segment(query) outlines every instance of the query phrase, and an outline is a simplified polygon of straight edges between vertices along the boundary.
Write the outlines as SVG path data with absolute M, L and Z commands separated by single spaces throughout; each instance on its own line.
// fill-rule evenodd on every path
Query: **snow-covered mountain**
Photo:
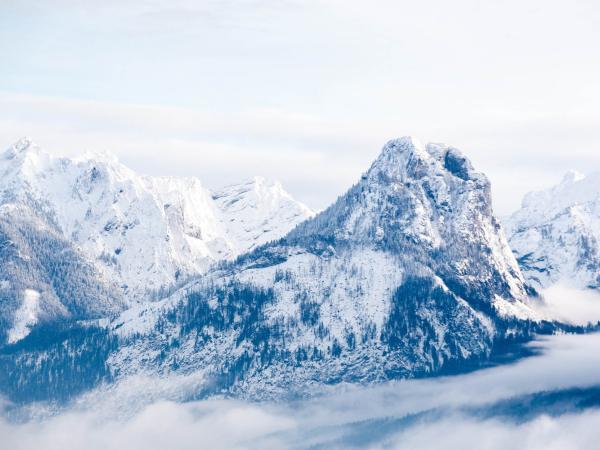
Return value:
M 102 312 L 118 310 L 123 304 L 147 300 L 171 287 L 205 271 L 215 261 L 230 259 L 261 244 L 280 237 L 301 221 L 314 214 L 284 191 L 280 185 L 260 178 L 213 193 L 194 178 L 154 177 L 142 176 L 127 168 L 111 154 L 87 154 L 74 159 L 54 157 L 24 137 L 0 155 L 0 206 L 8 243 L 22 242 L 14 235 L 23 235 L 25 228 L 51 236 L 69 248 L 69 258 L 63 258 L 64 264 L 77 260 L 86 265 L 87 286 L 95 279 L 98 286 L 91 291 L 111 291 L 86 307 L 98 313 L 84 316 L 95 317 Z M 50 275 L 43 275 L 44 268 L 38 264 L 35 268 L 37 275 L 24 277 L 17 290 L 10 289 L 9 307 L 3 307 L 0 314 L 7 330 L 17 322 L 17 315 L 28 317 L 25 321 L 36 322 L 40 320 L 27 304 L 36 304 L 33 310 L 48 310 L 48 316 L 66 316 L 69 308 L 58 293 L 39 283 Z M 49 252 L 31 244 L 21 245 L 15 254 L 20 255 L 18 265 Z M 15 274 L 7 278 L 6 283 L 14 281 Z M 42 265 L 49 261 L 46 255 Z
M 314 216 L 314 212 L 307 207 L 291 197 L 283 188 L 279 182 L 273 182 L 261 177 L 255 177 L 247 182 L 228 186 L 212 194 L 220 212 L 220 221 L 224 233 L 234 250 L 231 254 L 236 256 L 263 244 L 283 236 L 299 223 Z
M 128 310 L 110 325 L 124 343 L 106 360 L 111 372 L 121 377 L 143 373 L 163 376 L 180 375 L 196 379 L 195 396 L 224 391 L 241 396 L 259 398 L 309 392 L 311 388 L 339 382 L 367 382 L 428 374 L 488 358 L 497 343 L 520 334 L 519 322 L 536 317 L 524 302 L 528 295 L 519 267 L 490 208 L 490 184 L 457 149 L 437 144 L 423 146 L 408 137 L 390 141 L 364 177 L 329 208 L 302 224 L 278 241 L 262 246 L 211 272 L 164 301 Z
M 600 285 L 600 173 L 586 176 L 572 171 L 566 174 L 561 183 L 547 190 L 527 194 L 523 200 L 522 207 L 506 221 L 507 235 L 525 276 L 537 288 L 546 288 L 556 283 L 573 287 L 598 289 Z
M 328 385 L 346 382 L 363 383 L 456 370 L 486 361 L 496 348 L 530 335 L 537 317 L 524 302 L 529 294 L 522 275 L 491 208 L 490 184 L 457 149 L 437 144 L 421 145 L 409 137 L 388 141 L 378 159 L 354 186 L 325 211 L 297 226 L 281 239 L 261 245 L 227 263 L 221 263 L 161 301 L 135 305 L 114 320 L 34 334 L 0 351 L 0 387 L 15 401 L 70 397 L 103 381 L 109 384 L 140 375 L 171 380 L 169 395 L 182 400 L 220 393 L 253 398 L 306 395 Z M 253 185 L 230 188 L 215 196 L 220 211 L 229 211 L 246 223 L 260 223 L 244 212 L 253 195 L 263 196 Z M 74 376 L 60 382 L 51 375 L 59 370 Z

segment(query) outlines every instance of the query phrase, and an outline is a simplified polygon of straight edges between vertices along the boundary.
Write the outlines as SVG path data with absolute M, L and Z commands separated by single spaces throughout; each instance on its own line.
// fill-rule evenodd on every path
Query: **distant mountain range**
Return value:
M 317 214 L 291 198 L 279 185 L 259 178 L 215 192 L 205 190 L 196 179 L 151 178 L 139 176 L 108 155 L 68 159 L 52 157 L 24 139 L 6 151 L 0 164 L 3 260 L 1 310 L 5 346 L 0 349 L 0 390 L 13 401 L 64 400 L 98 386 L 109 386 L 133 376 L 178 380 L 186 385 L 177 398 L 189 399 L 221 394 L 257 399 L 310 394 L 326 386 L 341 383 L 370 383 L 384 380 L 446 373 L 485 363 L 493 353 L 542 330 L 551 331 L 555 325 L 544 323 L 531 306 L 538 298 L 526 280 L 535 281 L 522 249 L 516 252 L 527 273 L 525 278 L 492 211 L 489 180 L 457 149 L 440 144 L 422 145 L 409 137 L 389 141 L 367 172 L 329 208 Z M 515 218 L 508 225 L 514 239 L 525 225 L 514 226 Z
M 547 190 L 529 193 L 522 202 L 522 207 L 505 222 L 511 246 L 517 257 L 522 270 L 529 283 L 538 288 L 546 288 L 556 283 L 564 284 L 572 287 L 596 289 L 600 288 L 600 173 L 585 176 L 576 172 L 568 172 L 561 183 Z

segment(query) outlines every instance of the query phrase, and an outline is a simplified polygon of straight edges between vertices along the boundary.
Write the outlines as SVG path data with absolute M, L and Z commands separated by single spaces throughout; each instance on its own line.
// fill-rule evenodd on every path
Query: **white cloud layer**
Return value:
M 519 420 L 519 416 L 488 414 L 494 405 L 532 394 L 576 388 L 585 389 L 600 385 L 600 354 L 596 351 L 600 343 L 600 334 L 579 336 L 564 335 L 544 339 L 535 344 L 542 349 L 542 354 L 510 364 L 454 377 L 394 382 L 372 387 L 343 386 L 320 398 L 292 403 L 257 404 L 228 400 L 212 400 L 184 403 L 162 400 L 148 400 L 146 385 L 132 397 L 135 387 L 130 383 L 123 387 L 89 396 L 72 409 L 53 417 L 17 424 L 0 422 L 1 448 L 15 450 L 37 448 L 52 449 L 159 449 L 236 448 L 245 449 L 330 447 L 335 448 L 359 447 L 413 449 L 497 449 L 516 448 L 533 450 L 552 449 L 594 449 L 600 433 L 596 424 L 600 417 L 597 409 L 574 410 L 555 415 L 544 414 L 547 410 L 534 411 L 531 420 Z M 124 408 L 137 401 L 138 410 L 124 417 L 119 415 L 119 401 Z M 182 386 L 171 383 L 171 392 L 177 392 Z
M 531 299 L 531 306 L 540 313 L 540 316 L 552 320 L 575 325 L 580 325 L 597 324 L 600 320 L 600 293 L 592 289 L 582 289 L 570 286 L 566 283 L 559 282 L 542 291 L 542 299 Z

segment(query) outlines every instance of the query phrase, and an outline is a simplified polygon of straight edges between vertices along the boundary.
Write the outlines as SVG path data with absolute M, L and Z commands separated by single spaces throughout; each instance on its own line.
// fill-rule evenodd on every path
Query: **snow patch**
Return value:
M 23 292 L 23 301 L 20 307 L 15 312 L 13 326 L 9 331 L 7 342 L 10 344 L 16 343 L 24 338 L 30 333 L 31 329 L 38 321 L 40 293 L 38 291 L 31 289 L 25 289 Z
M 532 308 L 530 304 L 527 304 L 523 301 L 510 301 L 498 296 L 496 296 L 493 301 L 493 305 L 499 315 L 506 318 L 511 317 L 522 320 L 530 320 L 539 321 L 541 318 L 539 314 Z

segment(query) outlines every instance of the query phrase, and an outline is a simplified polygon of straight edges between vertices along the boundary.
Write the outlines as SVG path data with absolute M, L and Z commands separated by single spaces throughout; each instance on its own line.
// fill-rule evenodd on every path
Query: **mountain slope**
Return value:
M 297 224 L 314 215 L 311 210 L 291 197 L 278 182 L 272 182 L 260 177 L 256 177 L 243 183 L 229 186 L 213 193 L 213 198 L 222 214 L 221 222 L 226 236 L 235 248 L 235 255 L 239 255 L 265 243 L 282 237 Z
M 507 233 L 512 247 L 518 259 L 524 274 L 531 283 L 540 288 L 546 288 L 556 283 L 566 284 L 574 287 L 598 289 L 600 284 L 600 174 L 594 174 L 586 177 L 574 172 L 568 172 L 561 183 L 547 190 L 527 194 L 522 203 L 522 207 L 506 221 Z
M 311 388 L 339 382 L 371 382 L 393 378 L 425 375 L 487 359 L 497 344 L 528 333 L 527 320 L 537 318 L 523 302 L 528 295 L 522 276 L 490 207 L 490 184 L 458 150 L 440 145 L 421 146 L 408 137 L 390 141 L 362 179 L 328 209 L 300 225 L 282 239 L 259 248 L 211 272 L 163 302 L 128 311 L 110 325 L 124 343 L 106 362 L 119 377 L 143 373 L 167 375 L 176 374 L 198 377 L 196 396 L 225 391 L 243 397 L 260 398 L 310 392 Z
M 59 231 L 38 215 L 30 205 L 24 204 L 19 205 L 5 204 L 0 207 L 0 347 L 3 342 L 15 343 L 27 336 L 33 328 L 44 323 L 95 319 L 116 314 L 126 306 L 116 288 L 105 279 L 78 249 L 65 239 Z

